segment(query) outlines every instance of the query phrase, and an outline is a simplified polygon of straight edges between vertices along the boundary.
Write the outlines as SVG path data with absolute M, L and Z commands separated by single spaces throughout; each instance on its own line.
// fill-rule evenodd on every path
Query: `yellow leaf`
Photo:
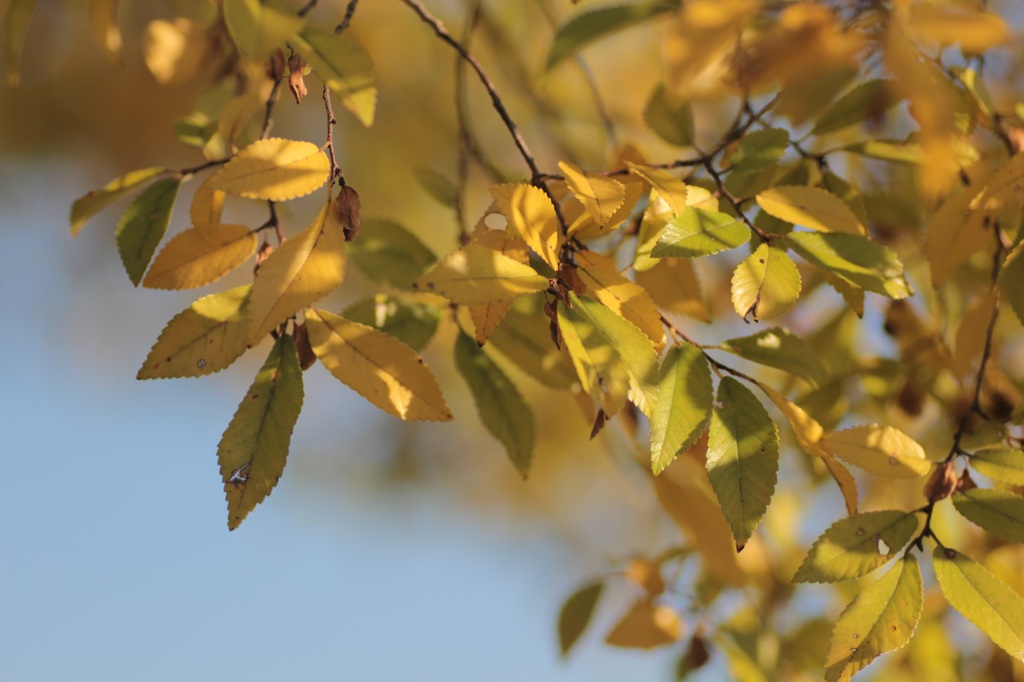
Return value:
M 215 176 L 211 176 L 195 190 L 190 207 L 190 217 L 193 227 L 201 230 L 205 228 L 212 227 L 220 224 L 226 195 L 224 191 L 213 188 L 212 181 Z
M 249 343 L 254 345 L 281 323 L 301 309 L 322 298 L 335 289 L 343 281 L 345 270 L 345 243 L 343 229 L 328 203 L 309 227 L 294 237 L 285 241 L 260 267 L 255 276 L 250 307 L 250 326 Z
M 695 271 L 692 259 L 674 258 L 658 259 L 656 264 L 649 269 L 635 272 L 636 282 L 648 292 L 656 305 L 665 310 L 683 314 L 706 323 L 711 321 L 710 311 L 702 291 L 700 282 Z
M 883 476 L 905 478 L 914 478 L 922 476 L 930 471 L 932 464 L 926 457 L 924 450 L 916 441 L 894 427 L 873 424 L 859 426 L 828 434 L 822 438 L 821 444 L 826 450 L 847 461 L 870 472 Z
M 471 243 L 465 247 L 450 253 L 413 284 L 414 288 L 435 292 L 458 304 L 467 305 L 483 304 L 492 301 L 514 298 L 523 294 L 539 292 L 548 288 L 549 281 L 530 267 L 483 245 Z
M 734 60 L 735 48 L 745 21 L 759 11 L 761 3 L 757 0 L 691 0 L 681 8 L 675 21 L 670 22 L 665 41 L 665 59 L 667 74 L 667 85 L 670 93 L 678 98 L 714 97 L 722 95 L 730 85 L 727 81 L 730 62 Z
M 666 171 L 636 164 L 627 161 L 630 172 L 646 181 L 658 195 L 669 207 L 673 215 L 681 214 L 688 206 L 688 195 L 689 187 L 679 179 Z
M 604 226 L 600 225 L 584 207 L 581 203 L 575 200 L 570 200 L 562 205 L 563 213 L 569 225 L 567 232 L 569 236 L 584 240 L 595 238 L 607 234 L 609 230 L 619 225 L 629 217 L 644 193 L 649 191 L 649 187 L 646 182 L 636 178 L 623 182 L 625 199 L 617 211 L 613 213 Z M 579 208 L 572 219 L 569 215 L 572 204 Z
M 559 266 L 559 249 L 561 242 L 559 225 L 553 204 L 545 192 L 539 188 L 519 183 L 492 186 L 491 193 L 500 209 L 517 235 L 522 237 L 533 251 L 537 253 L 552 269 L 557 270 Z
M 166 172 L 163 167 L 152 167 L 131 172 L 114 179 L 98 190 L 93 190 L 73 202 L 70 214 L 70 229 L 72 237 L 76 236 L 88 220 L 92 216 L 126 195 L 142 184 Z
M 678 641 L 682 635 L 682 624 L 678 613 L 673 609 L 664 605 L 656 605 L 648 597 L 638 601 L 629 609 L 608 634 L 605 641 L 608 645 L 626 648 L 650 649 Z
M 194 377 L 210 374 L 226 368 L 247 350 L 247 327 L 246 308 L 251 287 L 247 285 L 201 298 L 171 320 L 163 330 L 137 375 L 138 379 Z
M 986 174 L 974 179 L 970 185 L 943 203 L 930 220 L 927 229 L 926 254 L 930 263 L 933 285 L 938 286 L 974 253 L 989 244 L 994 244 L 994 239 L 982 229 L 985 222 L 983 215 L 977 220 L 974 208 L 982 198 L 992 174 Z
M 960 323 L 956 338 L 956 342 L 953 358 L 953 365 L 957 375 L 964 379 L 971 375 L 974 368 L 979 362 L 987 339 L 989 324 L 996 312 L 999 300 L 998 289 L 992 289 L 970 307 L 964 315 Z
M 90 20 L 95 36 L 110 58 L 116 62 L 120 62 L 123 41 L 117 19 L 118 0 L 91 0 L 89 7 Z
M 786 312 L 798 299 L 801 289 L 801 278 L 798 270 L 785 251 L 765 244 L 758 247 L 753 254 L 738 265 L 733 274 L 732 281 L 732 301 L 736 312 L 746 321 L 747 316 L 751 315 L 755 321 L 776 317 Z
M 196 23 L 183 17 L 178 17 L 172 21 L 158 20 L 150 21 L 143 35 L 143 55 L 147 67 L 157 82 L 163 85 L 179 85 L 191 81 L 211 57 L 212 47 L 209 36 L 204 28 Z
M 587 293 L 604 305 L 635 325 L 651 339 L 658 351 L 664 346 L 665 336 L 659 313 L 651 297 L 644 288 L 620 275 L 612 261 L 592 251 L 580 251 L 575 257 L 580 276 L 587 288 Z
M 312 309 L 306 312 L 306 323 L 312 347 L 318 358 L 333 375 L 380 409 L 404 420 L 449 421 L 452 415 L 442 396 L 437 380 L 418 354 L 400 341 L 383 332 L 324 311 Z
M 256 251 L 258 240 L 256 233 L 242 225 L 221 224 L 200 229 L 194 227 L 179 234 L 167 243 L 152 263 L 142 283 L 144 287 L 156 289 L 186 289 L 204 286 L 219 279 L 240 265 Z
M 573 193 L 583 204 L 590 215 L 599 226 L 609 225 L 612 218 L 625 202 L 626 196 L 624 185 L 613 178 L 590 174 L 586 173 L 576 166 L 566 162 L 559 162 L 558 166 L 565 176 L 567 184 Z
M 1012 34 L 1002 18 L 992 13 L 919 2 L 912 5 L 907 28 L 919 39 L 941 45 L 959 45 L 964 52 L 978 54 L 984 53 L 994 46 L 1009 43 L 1012 39 Z
M 824 448 L 821 442 L 824 435 L 824 428 L 801 408 L 767 385 L 759 383 L 758 386 L 764 391 L 783 414 L 790 424 L 799 445 L 808 454 L 821 459 L 837 483 L 844 498 L 848 514 L 856 514 L 858 505 L 856 483 L 850 471 Z
M 296 50 L 307 60 L 314 71 L 349 111 L 353 113 L 365 127 L 370 127 L 374 122 L 377 93 L 373 61 L 360 45 L 346 36 L 307 27 L 295 43 Z
M 822 232 L 842 232 L 861 235 L 867 235 L 866 229 L 847 204 L 838 197 L 823 189 L 795 185 L 773 187 L 758 194 L 756 198 L 758 205 L 767 213 L 782 220 Z
M 213 139 L 225 147 L 224 156 L 236 151 L 239 144 L 245 145 L 253 140 L 256 136 L 257 126 L 260 119 L 256 114 L 265 108 L 264 99 L 254 91 L 233 98 L 225 104 L 219 115 L 217 125 L 217 132 Z M 210 179 L 216 182 L 216 174 Z
M 512 305 L 514 298 L 497 300 L 478 305 L 470 306 L 469 310 L 474 324 L 475 333 L 474 337 L 477 343 L 483 345 L 497 326 L 503 319 Z M 529 259 L 528 248 L 524 240 L 516 238 L 510 239 L 507 232 L 482 227 L 474 231 L 471 237 L 471 242 L 479 244 L 495 250 L 523 264 L 527 264 Z
M 285 201 L 311 193 L 326 182 L 330 166 L 327 156 L 313 143 L 276 138 L 270 138 L 257 141 L 242 150 L 215 175 L 211 182 L 211 188 L 248 198 L 278 201 Z

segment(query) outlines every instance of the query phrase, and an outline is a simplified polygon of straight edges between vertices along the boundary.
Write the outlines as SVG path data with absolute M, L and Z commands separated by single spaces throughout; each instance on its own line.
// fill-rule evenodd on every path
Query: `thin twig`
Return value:
M 715 168 L 711 159 L 707 158 L 704 163 L 704 167 L 714 180 L 719 194 L 729 202 L 737 213 L 739 218 L 746 224 L 748 228 L 756 234 L 765 242 L 769 244 L 773 242 L 774 237 L 756 226 L 746 215 L 742 208 L 741 203 L 725 186 L 721 175 Z
M 296 16 L 303 17 L 309 12 L 318 4 L 318 0 L 309 0 L 309 2 L 303 7 L 297 11 Z
M 334 30 L 334 35 L 339 35 L 345 31 L 348 28 L 357 6 L 358 0 L 349 0 L 343 19 Z
M 469 239 L 469 231 L 465 215 L 464 199 L 467 187 L 470 155 L 473 151 L 473 142 L 469 133 L 469 121 L 463 106 L 465 95 L 465 73 L 463 60 L 458 56 L 455 61 L 455 103 L 458 132 L 458 147 L 455 207 L 456 218 L 459 228 L 459 243 L 465 245 Z M 475 0 L 471 6 L 463 37 L 463 44 L 468 46 L 481 15 L 482 0 Z
M 337 162 L 334 144 L 334 129 L 337 122 L 333 109 L 329 90 L 325 82 L 323 86 L 322 94 L 327 116 L 327 134 L 325 146 L 329 153 L 330 166 L 329 185 L 329 194 L 337 178 L 344 187 L 344 178 L 342 170 Z
M 273 122 L 272 116 L 274 107 L 279 89 L 284 78 L 283 75 L 273 81 L 273 85 L 265 105 L 265 109 L 264 118 L 259 139 L 265 139 L 269 135 Z

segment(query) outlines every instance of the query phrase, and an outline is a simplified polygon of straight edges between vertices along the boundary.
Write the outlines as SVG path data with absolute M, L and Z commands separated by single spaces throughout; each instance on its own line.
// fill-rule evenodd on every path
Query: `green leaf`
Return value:
M 784 250 L 762 243 L 752 255 L 739 264 L 733 273 L 731 282 L 732 300 L 736 312 L 746 321 L 749 315 L 755 321 L 777 317 L 789 310 L 799 298 L 802 282 L 800 274 L 795 264 Z
M 978 488 L 974 488 L 955 493 L 952 498 L 954 506 L 961 515 L 995 536 L 1013 542 L 1024 543 L 1024 497 L 1007 491 Z
M 171 320 L 163 330 L 137 375 L 138 379 L 197 377 L 217 372 L 229 366 L 247 350 L 248 321 L 245 314 L 251 285 L 246 285 L 201 298 Z
M 899 649 L 909 642 L 920 620 L 924 605 L 923 583 L 919 565 L 914 554 L 908 554 L 905 559 L 898 560 L 881 579 L 861 591 L 842 613 L 834 626 L 826 663 L 826 682 L 848 682 L 852 676 L 882 654 Z
M 848 462 L 877 475 L 899 478 L 916 478 L 924 475 L 931 471 L 933 464 L 926 456 L 923 447 L 900 430 L 888 425 L 864 424 L 828 434 L 821 441 L 822 446 L 829 452 Z
M 1024 484 L 1024 451 L 1016 449 L 1002 448 L 986 448 L 974 452 L 971 456 L 969 462 L 971 467 L 986 476 L 995 480 L 1020 486 Z
M 154 183 L 141 193 L 122 215 L 116 231 L 116 239 L 122 262 L 133 283 L 138 286 L 169 224 L 174 203 L 181 181 L 176 178 L 168 178 Z
M 709 364 L 700 348 L 692 344 L 685 343 L 669 349 L 661 365 L 657 404 L 651 417 L 651 459 L 653 472 L 658 475 L 673 461 L 679 452 L 691 446 L 703 431 L 710 415 L 713 396 L 713 389 Z
M 505 374 L 467 334 L 460 333 L 455 345 L 455 359 L 457 368 L 471 390 L 481 421 L 488 431 L 503 444 L 512 463 L 523 477 L 527 477 L 533 456 L 535 441 L 534 414 L 516 387 Z
M 538 301 L 531 298 L 521 298 L 506 314 L 503 320 L 492 333 L 487 342 L 518 367 L 524 374 L 546 386 L 560 390 L 570 389 L 577 381 L 574 368 L 565 352 L 555 347 L 549 336 L 550 321 L 539 309 Z
M 367 276 L 375 282 L 400 289 L 412 289 L 412 283 L 424 273 L 437 259 L 435 255 L 418 237 L 396 222 L 380 219 L 367 219 L 362 224 L 359 238 L 347 244 L 347 254 Z
M 692 207 L 688 207 L 680 214 L 670 219 L 651 253 L 655 258 L 672 257 L 699 257 L 738 247 L 750 239 L 750 231 L 740 220 L 724 213 Z
M 811 346 L 788 330 L 778 327 L 774 327 L 750 336 L 728 340 L 722 343 L 722 349 L 756 363 L 783 370 L 804 379 L 813 386 L 818 386 L 828 375 L 828 369 Z
M 1002 295 L 1006 298 L 1019 320 L 1024 324 L 1024 254 L 1024 242 L 1020 242 L 1013 250 L 1007 258 L 1000 273 L 999 283 Z
M 251 60 L 258 61 L 266 59 L 274 51 L 292 42 L 305 24 L 304 20 L 290 13 L 282 11 L 258 0 L 224 0 L 223 5 L 224 20 L 229 33 L 242 55 Z
M 843 129 L 869 119 L 876 119 L 899 102 L 899 98 L 894 94 L 890 81 L 880 79 L 863 82 L 845 94 L 826 111 L 819 119 L 812 130 L 812 135 L 821 135 Z
M 373 327 L 401 341 L 416 351 L 421 351 L 430 341 L 436 332 L 440 319 L 440 312 L 436 307 L 383 294 L 378 294 L 353 304 L 344 310 L 342 314 L 346 319 Z
M 870 158 L 897 163 L 901 163 L 914 165 L 919 164 L 924 160 L 924 153 L 921 145 L 915 142 L 908 142 L 893 140 L 871 140 L 848 145 L 844 147 L 846 151 Z
M 859 235 L 840 233 L 793 232 L 785 238 L 788 245 L 807 261 L 825 271 L 836 275 L 863 289 L 895 299 L 901 299 L 912 295 L 913 291 L 904 276 L 904 266 L 894 252 L 884 246 Z
M 837 521 L 817 539 L 794 577 L 794 582 L 833 582 L 863 576 L 888 562 L 911 538 L 919 526 L 916 514 L 893 510 L 859 513 Z
M 562 61 L 574 55 L 587 45 L 599 39 L 634 26 L 660 14 L 676 9 L 673 3 L 654 2 L 650 3 L 609 7 L 590 11 L 574 17 L 558 29 L 548 55 L 546 67 L 549 70 Z
M 7 70 L 7 80 L 10 87 L 17 87 L 20 83 L 18 64 L 20 53 L 35 6 L 37 0 L 11 0 L 4 18 L 5 58 Z
M 223 435 L 218 447 L 218 458 L 228 505 L 228 527 L 232 530 L 238 527 L 250 511 L 268 496 L 277 483 L 284 470 L 292 432 L 302 406 L 303 398 L 302 374 L 295 345 L 290 335 L 283 335 L 278 339 Z
M 586 629 L 591 619 L 599 598 L 603 590 L 603 582 L 598 581 L 586 585 L 574 592 L 563 604 L 558 619 L 558 627 L 559 643 L 562 656 L 566 656 Z
M 789 132 L 779 128 L 770 128 L 749 133 L 743 137 L 736 151 L 729 159 L 731 171 L 742 173 L 756 172 L 769 168 L 779 161 L 785 152 L 789 144 Z
M 130 172 L 111 181 L 101 189 L 91 191 L 73 202 L 70 215 L 70 229 L 72 237 L 76 236 L 89 218 L 135 189 L 140 185 L 166 172 L 163 167 L 153 167 Z
M 801 225 L 819 232 L 832 233 L 838 232 L 859 235 L 865 235 L 867 231 L 850 207 L 839 197 L 824 189 L 813 187 L 790 185 L 779 185 L 761 192 L 756 198 L 758 204 L 763 211 L 781 220 L 797 225 Z
M 316 74 L 341 101 L 343 105 L 367 128 L 374 123 L 377 89 L 373 60 L 358 43 L 348 37 L 307 27 L 294 42 L 295 48 L 310 65 Z
M 692 145 L 694 136 L 694 124 L 692 107 L 690 101 L 673 102 L 667 93 L 663 84 L 659 84 L 652 94 L 645 107 L 643 114 L 648 127 L 661 138 L 671 144 L 684 147 Z
M 933 551 L 933 565 L 940 588 L 950 605 L 990 637 L 995 644 L 1017 659 L 1024 660 L 1024 601 L 1019 594 L 998 579 L 985 568 L 959 552 L 939 546 Z
M 710 481 L 725 516 L 728 521 L 739 550 L 746 544 L 766 510 L 775 488 L 779 459 L 779 431 L 764 408 L 751 391 L 732 377 L 724 377 L 720 382 L 709 431 L 709 440 L 706 465 Z
M 454 183 L 446 176 L 430 168 L 423 166 L 418 166 L 413 169 L 413 173 L 418 183 L 429 195 L 442 205 L 449 207 L 455 207 L 458 196 L 458 190 Z

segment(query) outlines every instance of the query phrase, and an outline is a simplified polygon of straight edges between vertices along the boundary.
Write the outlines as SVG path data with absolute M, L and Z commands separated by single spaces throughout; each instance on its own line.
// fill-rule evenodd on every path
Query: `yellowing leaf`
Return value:
M 746 321 L 748 314 L 755 321 L 777 317 L 789 310 L 799 297 L 802 283 L 801 277 L 795 265 L 784 250 L 762 243 L 752 255 L 738 265 L 732 276 L 732 301 L 736 312 Z
M 324 366 L 336 377 L 380 409 L 404 420 L 449 421 L 452 415 L 441 393 L 436 378 L 417 353 L 404 344 L 383 332 L 324 311 L 311 309 L 306 314 L 306 323 L 312 348 Z
M 18 70 L 20 53 L 35 6 L 37 0 L 11 0 L 4 17 L 4 28 L 5 58 L 7 70 L 7 80 L 10 87 L 17 87 L 20 83 L 20 75 Z
M 290 335 L 283 335 L 278 339 L 223 435 L 218 447 L 218 459 L 228 505 L 228 527 L 232 530 L 238 527 L 250 511 L 267 497 L 276 485 L 284 469 L 292 432 L 302 407 L 303 397 L 302 373 L 295 345 Z
M 492 301 L 513 298 L 522 294 L 539 292 L 548 288 L 550 282 L 531 267 L 483 245 L 472 243 L 447 255 L 413 284 L 414 288 L 435 292 L 458 304 L 467 305 L 483 304 Z
M 953 366 L 958 376 L 965 379 L 973 373 L 975 367 L 980 361 L 988 337 L 989 325 L 997 311 L 999 300 L 998 289 L 991 289 L 968 308 L 960 322 L 953 354 Z
M 568 236 L 583 240 L 593 239 L 607 234 L 632 215 L 634 209 L 642 197 L 651 190 L 644 181 L 631 177 L 623 180 L 624 194 L 625 199 L 620 206 L 608 219 L 606 224 L 599 225 L 592 215 L 583 208 L 581 203 L 573 197 L 561 205 L 563 216 L 569 224 L 567 232 Z M 578 215 L 571 212 L 579 206 Z
M 70 214 L 70 229 L 72 237 L 76 236 L 89 218 L 135 189 L 140 185 L 166 172 L 163 167 L 153 167 L 130 172 L 111 181 L 101 189 L 91 191 L 73 202 Z
M 469 309 L 475 330 L 474 336 L 477 343 L 483 345 L 507 314 L 513 303 L 514 299 L 500 299 L 483 304 L 470 306 Z M 509 238 L 510 234 L 504 231 L 482 228 L 475 231 L 471 237 L 471 243 L 477 243 L 493 249 L 523 264 L 528 264 L 529 258 L 528 248 L 524 240 L 517 238 Z
M 347 245 L 349 258 L 373 281 L 389 286 L 401 289 L 411 288 L 414 281 L 424 273 L 437 259 L 433 252 L 414 234 L 398 223 L 389 220 L 369 219 L 363 222 L 358 238 Z
M 1018 449 L 1000 448 L 985 448 L 974 451 L 971 456 L 969 461 L 972 468 L 992 479 L 1024 487 L 1024 451 Z
M 697 208 L 689 207 L 681 214 L 670 219 L 651 253 L 655 258 L 676 257 L 699 257 L 738 247 L 750 239 L 750 231 L 741 220 L 724 213 Z
M 329 171 L 329 160 L 320 148 L 311 143 L 277 138 L 269 138 L 254 142 L 234 156 L 210 181 L 211 189 L 220 190 L 248 198 L 278 201 L 285 201 L 314 192 L 326 182 Z
M 216 175 L 209 177 L 196 189 L 190 207 L 190 217 L 193 227 L 200 230 L 213 227 L 220 224 L 226 196 L 226 192 L 212 188 L 212 182 Z
M 724 377 L 720 383 L 709 429 L 709 439 L 706 466 L 710 481 L 739 549 L 746 544 L 766 510 L 776 485 L 779 459 L 779 431 L 761 404 L 749 390 L 732 377 Z
M 577 253 L 575 257 L 579 274 L 587 288 L 587 293 L 610 309 L 634 324 L 648 336 L 659 350 L 664 346 L 665 340 L 664 330 L 658 310 L 650 296 L 644 288 L 620 275 L 610 259 L 588 250 Z
M 336 288 L 343 280 L 345 271 L 345 241 L 342 227 L 328 203 L 309 227 L 285 242 L 261 265 L 255 276 L 249 310 L 250 322 L 249 344 L 254 345 L 279 325 L 300 310 L 325 296 Z
M 605 640 L 608 645 L 626 648 L 650 649 L 678 641 L 682 635 L 682 625 L 678 613 L 668 606 L 656 604 L 644 597 L 634 604 L 610 631 Z
M 920 39 L 942 45 L 959 45 L 965 53 L 981 54 L 998 45 L 1012 41 L 1012 34 L 1002 18 L 992 13 L 933 4 L 915 3 L 911 6 L 908 24 L 908 29 Z
M 822 232 L 840 232 L 858 235 L 866 235 L 866 229 L 857 217 L 842 199 L 823 189 L 795 185 L 773 187 L 758 194 L 756 198 L 758 205 L 767 213 L 781 220 Z
M 256 233 L 242 225 L 221 224 L 203 229 L 195 228 L 182 232 L 171 240 L 154 260 L 143 282 L 144 287 L 157 289 L 186 289 L 204 286 L 217 280 L 236 268 L 255 253 L 258 241 Z
M 699 347 L 687 343 L 679 346 L 672 346 L 666 354 L 661 367 L 657 403 L 651 418 L 651 457 L 653 474 L 658 475 L 674 461 L 678 453 L 690 447 L 704 430 L 710 415 L 713 397 L 710 367 Z
M 822 440 L 822 444 L 825 449 L 848 462 L 878 475 L 900 478 L 916 478 L 924 475 L 932 469 L 932 462 L 928 460 L 922 447 L 915 441 L 894 427 L 874 424 L 858 426 L 828 434 Z
M 878 79 L 863 82 L 848 92 L 836 102 L 819 118 L 812 131 L 813 135 L 822 135 L 839 130 L 866 120 L 877 119 L 900 100 L 893 94 L 890 81 Z
M 654 266 L 648 269 L 634 272 L 637 283 L 647 291 L 657 306 L 668 311 L 680 313 L 704 322 L 711 322 L 710 312 L 692 262 L 688 259 L 657 259 Z
M 1024 601 L 1018 593 L 999 580 L 981 565 L 955 550 L 937 546 L 933 553 L 933 565 L 940 588 L 950 605 L 991 638 L 993 642 L 1016 659 L 1024 660 Z
M 788 330 L 778 327 L 764 330 L 754 335 L 728 340 L 722 343 L 722 349 L 756 363 L 789 372 L 806 380 L 813 386 L 818 386 L 828 374 L 828 369 L 811 346 Z
M 794 232 L 786 236 L 786 243 L 806 260 L 826 272 L 838 276 L 863 289 L 884 295 L 894 299 L 903 299 L 914 293 L 904 276 L 904 266 L 895 253 L 886 247 L 859 235 L 815 232 Z
M 583 204 L 596 223 L 600 226 L 608 225 L 612 216 L 618 211 L 625 201 L 626 196 L 624 185 L 613 178 L 590 174 L 586 173 L 579 168 L 567 162 L 559 162 L 558 167 L 565 176 L 568 187 Z
M 246 58 L 256 61 L 266 59 L 273 51 L 284 47 L 286 43 L 293 43 L 297 34 L 305 24 L 304 20 L 290 13 L 284 12 L 258 0 L 224 0 L 223 5 L 224 20 L 232 39 Z
M 133 284 L 138 286 L 155 252 L 167 229 L 180 183 L 178 178 L 168 178 L 154 183 L 144 190 L 123 213 L 115 234 L 121 260 Z
M 138 379 L 189 377 L 203 376 L 225 369 L 247 350 L 247 321 L 245 313 L 251 286 L 246 285 L 201 298 L 171 320 L 163 330 L 137 375 Z
M 491 192 L 499 208 L 508 220 L 510 226 L 552 269 L 557 270 L 559 266 L 559 249 L 561 242 L 559 225 L 553 204 L 545 192 L 539 188 L 519 183 L 493 186 Z
M 644 180 L 656 191 L 658 195 L 670 208 L 673 215 L 681 214 L 688 205 L 688 186 L 679 179 L 666 171 L 636 164 L 626 161 L 631 173 Z
M 603 589 L 603 582 L 599 581 L 583 586 L 572 594 L 564 603 L 559 613 L 558 628 L 560 649 L 563 657 L 567 655 L 573 646 L 585 630 L 590 621 L 598 600 Z
M 1008 302 L 1020 321 L 1024 324 L 1024 254 L 1024 241 L 1016 246 L 1007 258 L 1000 273 L 999 284 L 1001 292 Z
M 89 6 L 89 16 L 93 31 L 98 41 L 113 61 L 120 62 L 123 41 L 117 19 L 118 0 L 91 0 Z
M 955 508 L 966 518 L 990 533 L 1005 540 L 1020 543 L 1024 542 L 1024 497 L 1010 492 L 980 488 L 974 488 L 955 493 L 952 498 Z
M 346 308 L 341 314 L 346 319 L 373 327 L 397 339 L 414 350 L 421 351 L 430 341 L 436 332 L 440 319 L 440 311 L 433 306 L 381 294 L 377 294 L 371 297 L 360 301 Z
M 919 524 L 916 514 L 892 510 L 856 514 L 836 522 L 817 539 L 794 577 L 794 582 L 833 582 L 863 576 L 888 562 L 910 541 Z
M 659 84 L 653 92 L 646 105 L 643 113 L 645 121 L 650 129 L 665 141 L 678 146 L 689 146 L 693 143 L 694 133 L 694 126 L 692 106 L 689 101 L 673 102 L 666 92 L 663 84 Z
M 907 644 L 913 635 L 922 614 L 924 601 L 923 583 L 916 555 L 909 554 L 899 561 L 879 580 L 858 593 L 854 600 L 844 610 L 835 624 L 825 664 L 827 682 L 848 682 L 852 676 L 880 655 L 900 648 Z
M 180 85 L 192 81 L 208 61 L 215 56 L 215 47 L 206 28 L 184 17 L 177 17 L 170 21 L 160 20 L 151 21 L 147 26 L 143 35 L 143 55 L 147 67 L 157 82 L 162 85 Z
M 314 71 L 350 112 L 365 126 L 370 127 L 374 123 L 377 94 L 375 71 L 372 59 L 358 43 L 348 37 L 307 27 L 295 42 L 295 48 L 311 66 Z
M 535 441 L 533 413 L 519 391 L 497 364 L 466 334 L 460 333 L 455 345 L 456 367 L 469 386 L 482 423 L 504 446 L 512 463 L 523 477 L 527 477 L 532 460 Z
M 575 369 L 566 351 L 555 347 L 550 338 L 550 320 L 540 311 L 540 298 L 520 298 L 508 311 L 504 319 L 493 332 L 488 342 L 490 346 L 497 350 L 528 376 L 546 386 L 560 390 L 571 389 L 577 380 Z
M 967 261 L 971 254 L 995 242 L 989 231 L 983 230 L 984 220 L 972 220 L 973 208 L 992 176 L 987 174 L 975 178 L 970 185 L 945 201 L 932 217 L 927 227 L 926 252 L 931 268 L 933 286 L 939 286 L 954 270 Z
M 771 128 L 747 133 L 740 141 L 739 146 L 729 159 L 730 165 L 730 170 L 740 173 L 753 173 L 770 168 L 776 164 L 785 152 L 789 144 L 789 132 L 779 128 Z

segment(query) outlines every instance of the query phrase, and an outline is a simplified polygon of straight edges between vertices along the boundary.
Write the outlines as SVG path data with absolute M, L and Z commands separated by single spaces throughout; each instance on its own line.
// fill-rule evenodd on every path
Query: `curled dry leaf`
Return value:
M 948 461 L 939 464 L 925 485 L 923 491 L 928 502 L 933 503 L 945 498 L 949 496 L 958 487 L 958 482 L 954 468 L 953 463 Z
M 257 253 L 256 264 L 254 270 L 258 270 L 261 265 L 271 256 L 275 249 L 273 245 L 266 241 L 264 241 L 260 246 Z
M 361 203 L 358 193 L 350 185 L 343 185 L 334 203 L 335 208 L 338 219 L 343 227 L 346 241 L 353 241 L 356 237 L 361 226 Z
M 309 93 L 304 82 L 304 77 L 305 63 L 299 55 L 293 55 L 288 59 L 289 77 L 289 88 L 295 98 L 297 104 L 301 104 L 301 99 Z
M 301 370 L 305 371 L 311 367 L 316 362 L 317 358 L 311 346 L 308 334 L 308 330 L 304 322 L 296 325 L 292 335 L 298 355 Z
M 276 81 L 284 76 L 286 63 L 282 50 L 278 49 L 270 56 L 267 69 L 267 76 L 272 80 Z

